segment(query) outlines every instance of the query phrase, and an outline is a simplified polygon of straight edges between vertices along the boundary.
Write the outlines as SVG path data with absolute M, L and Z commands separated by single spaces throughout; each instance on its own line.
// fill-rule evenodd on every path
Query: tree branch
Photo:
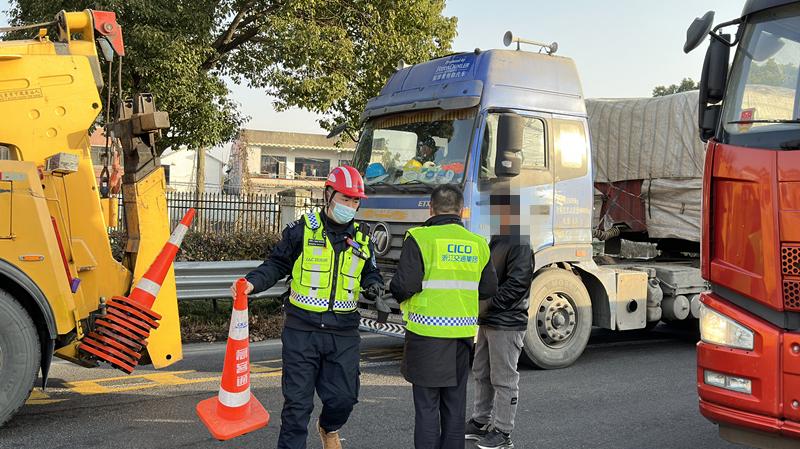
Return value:
M 235 32 L 241 23 L 247 13 L 253 5 L 254 1 L 249 1 L 243 5 L 229 25 L 226 31 L 219 35 L 212 45 L 212 46 L 216 51 L 222 45 L 229 42 Z
M 223 45 L 212 55 L 201 65 L 201 69 L 206 71 L 212 69 L 217 62 L 227 53 L 236 49 L 256 36 L 261 30 L 261 26 L 253 26 L 251 28 L 241 32 L 236 38 Z
M 255 5 L 255 0 L 251 0 L 244 5 L 231 22 L 227 29 L 217 37 L 212 45 L 214 53 L 207 58 L 201 65 L 201 69 L 207 71 L 213 68 L 216 63 L 220 61 L 225 54 L 236 49 L 257 35 L 261 31 L 261 26 L 257 25 L 245 29 L 236 34 L 237 31 L 257 21 L 259 17 L 264 17 L 275 11 L 282 6 L 282 1 L 277 1 L 260 11 L 253 11 L 251 8 Z

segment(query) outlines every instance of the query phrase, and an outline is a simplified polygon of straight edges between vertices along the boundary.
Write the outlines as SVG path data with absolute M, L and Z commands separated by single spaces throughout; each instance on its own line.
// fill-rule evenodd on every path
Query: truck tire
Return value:
M 38 373 L 41 352 L 37 330 L 26 310 L 7 292 L 0 289 L 0 426 L 6 423 L 24 404 L 31 392 Z
M 530 294 L 529 320 L 521 359 L 525 363 L 541 369 L 557 369 L 567 367 L 574 363 L 584 351 L 591 333 L 592 321 L 591 301 L 587 290 L 579 277 L 565 270 L 557 268 L 549 268 L 540 273 L 533 281 Z

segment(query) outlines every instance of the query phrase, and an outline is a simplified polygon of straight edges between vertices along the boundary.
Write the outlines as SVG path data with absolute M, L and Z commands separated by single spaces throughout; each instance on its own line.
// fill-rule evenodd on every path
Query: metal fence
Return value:
M 248 194 L 234 195 L 218 193 L 206 193 L 199 195 L 194 192 L 166 192 L 166 198 L 168 211 L 170 219 L 170 227 L 174 227 L 189 208 L 194 207 L 198 213 L 192 228 L 196 230 L 223 233 L 244 229 L 280 232 L 281 214 L 280 207 L 277 195 L 263 194 Z M 123 231 L 125 227 L 124 220 L 123 202 L 120 196 L 119 201 L 119 225 L 111 231 Z M 313 207 L 319 201 L 311 199 L 308 206 Z
M 219 193 L 205 193 L 199 196 L 193 192 L 168 192 L 167 199 L 171 227 L 178 223 L 187 209 L 194 207 L 197 212 L 197 218 L 193 228 L 200 231 L 227 232 L 244 229 L 280 232 L 280 209 L 277 195 L 255 194 L 231 195 Z

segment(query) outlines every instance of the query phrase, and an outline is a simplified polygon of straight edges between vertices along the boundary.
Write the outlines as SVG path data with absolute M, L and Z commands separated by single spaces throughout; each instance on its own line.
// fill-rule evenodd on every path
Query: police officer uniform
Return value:
M 246 276 L 256 292 L 265 290 L 290 273 L 292 277 L 289 295 L 284 303 L 285 319 L 282 341 L 283 372 L 282 387 L 284 398 L 278 449 L 306 449 L 307 430 L 316 392 L 324 405 L 318 421 L 322 433 L 335 433 L 344 425 L 358 400 L 359 386 L 359 317 L 357 302 L 362 289 L 377 284 L 384 284 L 375 262 L 367 228 L 352 221 L 345 224 L 338 224 L 322 213 L 311 213 L 287 226 L 280 241 L 274 248 L 266 261 Z
M 473 339 L 477 331 L 479 301 L 493 296 L 497 289 L 497 279 L 485 238 L 465 230 L 458 215 L 445 214 L 431 217 L 423 226 L 409 230 L 406 236 L 396 272 L 390 284 L 391 293 L 400 302 L 407 325 L 404 355 L 401 369 L 405 378 L 413 384 L 415 411 L 415 449 L 463 449 L 466 406 L 466 388 L 469 372 L 469 359 Z

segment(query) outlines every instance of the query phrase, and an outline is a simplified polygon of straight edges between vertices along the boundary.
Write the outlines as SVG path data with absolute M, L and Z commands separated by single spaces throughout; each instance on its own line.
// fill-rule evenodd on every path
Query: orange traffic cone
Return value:
M 141 356 L 141 352 L 146 345 L 151 330 L 158 328 L 161 316 L 155 312 L 151 308 L 185 235 L 195 216 L 195 210 L 190 208 L 176 227 L 161 252 L 132 290 L 128 297 L 116 296 L 106 304 L 106 313 L 95 321 L 95 329 L 80 342 L 79 349 L 100 359 L 129 374 L 135 369 Z
M 240 278 L 236 284 L 236 294 L 232 314 L 220 388 L 217 396 L 201 401 L 196 407 L 197 414 L 215 439 L 227 440 L 258 429 L 267 425 L 269 421 L 269 414 L 250 391 L 249 338 L 247 297 L 245 293 L 246 280 Z

